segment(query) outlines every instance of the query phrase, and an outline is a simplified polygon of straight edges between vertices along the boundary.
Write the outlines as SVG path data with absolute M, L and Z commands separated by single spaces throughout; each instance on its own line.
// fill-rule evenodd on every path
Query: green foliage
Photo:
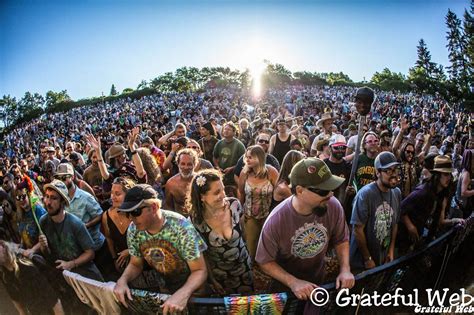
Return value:
M 118 93 L 114 84 L 112 84 L 110 92 L 110 96 L 114 96 L 118 94 Z

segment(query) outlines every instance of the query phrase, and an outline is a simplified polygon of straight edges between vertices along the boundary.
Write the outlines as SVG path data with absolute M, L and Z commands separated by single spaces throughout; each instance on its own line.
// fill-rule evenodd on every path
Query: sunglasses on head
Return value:
M 306 188 L 313 193 L 314 193 L 322 197 L 324 197 L 328 195 L 331 191 L 329 190 L 325 190 L 313 188 Z
M 269 144 L 270 141 L 269 140 L 261 139 L 260 139 L 259 138 L 258 143 L 262 143 Z
M 139 208 L 138 208 L 130 212 L 126 212 L 127 219 L 128 218 L 133 217 L 137 217 L 141 216 L 142 212 L 144 208 L 148 207 L 149 206 L 144 206 Z
M 27 195 L 25 194 L 21 195 L 17 195 L 16 198 L 17 201 L 22 201 L 26 199 L 27 197 Z
M 55 178 L 61 181 L 64 181 L 71 177 L 70 175 L 63 175 L 61 176 L 55 176 Z

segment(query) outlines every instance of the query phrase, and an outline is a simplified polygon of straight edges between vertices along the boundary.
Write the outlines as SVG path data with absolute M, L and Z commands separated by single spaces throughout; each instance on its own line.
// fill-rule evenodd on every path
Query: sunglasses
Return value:
M 311 191 L 311 192 L 316 194 L 322 197 L 324 197 L 328 195 L 331 191 L 329 190 L 324 190 L 312 188 L 307 188 L 307 190 Z
M 57 179 L 61 181 L 64 181 L 71 177 L 70 175 L 64 175 L 60 176 L 55 176 L 55 179 Z
M 22 201 L 26 199 L 27 197 L 27 195 L 25 194 L 21 195 L 17 195 L 16 198 L 17 201 Z
M 346 150 L 346 146 L 332 146 L 332 149 L 336 151 L 344 151 Z
M 408 154 L 414 154 L 414 151 L 412 150 L 406 150 L 405 153 Z
M 197 146 L 188 146 L 188 148 L 196 150 L 200 148 Z
M 259 138 L 258 143 L 262 143 L 269 144 L 270 141 L 269 140 L 261 139 L 260 139 Z
M 137 217 L 141 216 L 143 209 L 148 207 L 149 206 L 145 206 L 138 208 L 130 212 L 126 212 L 127 219 L 128 218 L 133 217 Z

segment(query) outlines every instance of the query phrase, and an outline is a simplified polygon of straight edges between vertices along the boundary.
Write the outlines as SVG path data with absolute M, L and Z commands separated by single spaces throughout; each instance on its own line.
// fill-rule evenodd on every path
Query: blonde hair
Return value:
M 261 146 L 257 145 L 253 145 L 253 146 L 248 147 L 245 154 L 250 153 L 251 156 L 257 158 L 259 163 L 256 167 L 252 168 L 252 170 L 256 177 L 261 178 L 265 178 L 267 175 L 268 170 L 266 166 L 266 156 L 265 152 Z M 249 171 L 249 168 L 245 161 L 245 165 L 244 168 Z

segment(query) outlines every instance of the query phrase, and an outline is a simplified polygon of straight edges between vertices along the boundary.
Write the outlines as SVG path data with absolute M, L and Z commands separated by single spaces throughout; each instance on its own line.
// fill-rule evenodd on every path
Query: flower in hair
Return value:
M 201 175 L 196 178 L 196 182 L 197 186 L 201 187 L 205 185 L 206 181 L 206 178 L 202 175 Z

